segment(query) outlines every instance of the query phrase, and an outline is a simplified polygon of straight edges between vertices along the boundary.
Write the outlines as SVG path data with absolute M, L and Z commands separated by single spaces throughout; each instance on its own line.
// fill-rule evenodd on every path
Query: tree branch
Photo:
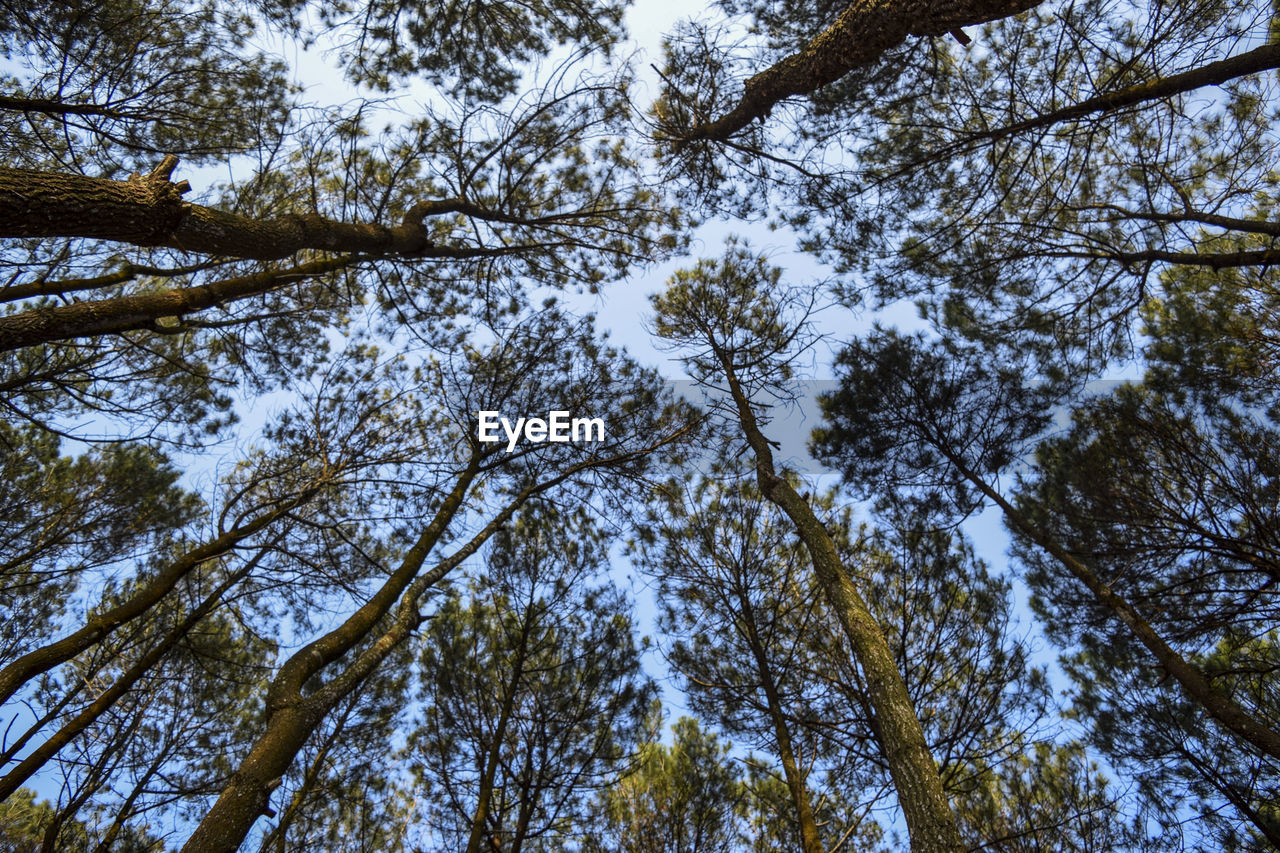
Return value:
M 1028 131 L 1041 129 L 1094 114 L 1114 112 L 1149 101 L 1168 98 L 1208 86 L 1221 85 L 1233 79 L 1280 68 L 1280 42 L 1262 46 L 1246 53 L 1167 77 L 1131 86 L 1117 91 L 1095 96 L 1081 102 L 998 128 L 971 134 L 955 140 L 891 173 L 888 178 L 905 177 L 922 166 L 970 151 L 982 143 L 993 142 Z
M 530 218 L 488 208 L 460 198 L 416 203 L 398 225 L 332 220 L 318 214 L 293 214 L 267 219 L 254 219 L 181 200 L 192 187 L 185 181 L 174 183 L 169 180 L 179 158 L 168 154 L 148 176 L 133 175 L 126 181 L 23 169 L 0 168 L 0 238 L 87 238 L 147 247 L 166 247 L 186 252 L 252 260 L 278 260 L 308 250 L 379 256 L 467 256 L 464 250 L 436 250 L 424 224 L 426 217 L 460 213 L 481 220 L 539 227 L 598 215 L 601 211 L 575 211 Z
M 788 97 L 810 93 L 838 80 L 853 69 L 869 65 L 910 36 L 940 36 L 969 25 L 974 25 L 1020 13 L 1037 5 L 1038 0 L 855 0 L 830 27 L 815 38 L 802 50 L 785 58 L 747 80 L 744 93 L 736 106 L 723 116 L 677 135 L 679 145 L 700 140 L 725 141 L 755 120 L 766 118 L 775 104 Z

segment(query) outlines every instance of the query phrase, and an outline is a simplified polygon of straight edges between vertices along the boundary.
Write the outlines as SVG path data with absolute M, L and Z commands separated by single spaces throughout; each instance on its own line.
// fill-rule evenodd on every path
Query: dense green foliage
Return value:
M 1280 224 L 1276 224 L 1280 46 L 1275 4 L 1258 0 L 875 0 L 726 0 L 670 13 L 657 63 L 635 60 L 627 27 L 659 7 L 617 0 L 99 0 L 0 0 L 0 851 L 771 853 L 1280 849 Z M 601 420 L 594 441 L 484 440 L 479 413 Z M 839 483 L 778 444 L 805 379 L 831 368 L 810 450 Z M 670 273 L 641 332 L 593 315 L 662 262 Z M 704 394 L 699 411 L 623 347 L 655 337 Z M 726 230 L 713 219 L 796 244 L 794 271 L 734 236 L 719 257 L 681 257 Z

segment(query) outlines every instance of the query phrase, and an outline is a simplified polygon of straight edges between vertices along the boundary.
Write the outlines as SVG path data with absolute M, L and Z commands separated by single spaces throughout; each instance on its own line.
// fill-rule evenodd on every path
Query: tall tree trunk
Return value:
M 510 678 L 505 687 L 500 713 L 493 732 L 493 740 L 486 756 L 475 810 L 471 818 L 471 826 L 466 853 L 480 853 L 484 837 L 485 826 L 490 812 L 491 802 L 507 726 L 514 707 L 519 684 L 522 679 L 529 635 L 532 628 L 527 622 L 531 608 L 526 608 L 526 624 L 522 625 L 522 630 Z
M 758 633 L 753 609 L 745 596 L 741 596 L 740 600 L 746 619 L 747 637 L 766 698 L 766 702 L 778 747 L 779 759 L 782 765 L 786 782 L 794 805 L 801 838 L 802 853 L 824 853 L 805 782 L 805 776 L 801 774 L 792 743 L 790 731 L 773 672 Z
M 757 477 L 763 495 L 788 514 L 808 552 L 824 596 L 839 620 L 866 678 L 868 697 L 877 719 L 881 744 L 907 825 L 912 850 L 921 853 L 957 853 L 965 849 L 943 787 L 937 765 L 929 751 L 922 728 L 887 641 L 843 565 L 832 537 L 809 505 L 775 469 L 771 449 L 759 426 L 730 358 L 717 347 L 716 354 L 724 370 L 745 437 L 755 456 Z
M 1209 715 L 1226 729 L 1274 758 L 1280 758 L 1280 734 L 1246 711 L 1229 696 L 1215 687 L 1204 674 L 1175 651 L 1129 602 L 1110 588 L 1095 572 L 1034 525 L 1015 507 L 973 471 L 949 448 L 936 444 L 961 474 L 999 507 L 1012 525 L 1056 559 L 1071 574 L 1087 587 L 1101 606 L 1111 612 L 1152 654 L 1161 667 L 1181 685 L 1188 697 L 1202 706 Z

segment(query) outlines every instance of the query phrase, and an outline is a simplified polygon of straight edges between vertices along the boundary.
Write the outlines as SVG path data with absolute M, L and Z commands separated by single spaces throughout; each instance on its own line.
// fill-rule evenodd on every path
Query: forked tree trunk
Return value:
M 418 574 L 425 560 L 446 531 L 481 469 L 481 457 L 474 457 L 402 563 L 370 600 L 334 630 L 295 653 L 279 670 L 267 692 L 267 726 L 182 849 L 182 853 L 236 853 L 259 817 L 270 812 L 269 799 L 303 746 L 329 712 L 364 681 L 423 620 L 418 608 L 421 596 L 472 555 L 529 500 L 590 469 L 626 463 L 675 439 L 670 435 L 643 449 L 581 462 L 522 490 L 466 543 L 427 572 Z M 303 696 L 304 683 L 369 638 L 376 627 L 396 609 L 391 626 L 372 640 L 354 660 L 315 692 Z
M 408 587 L 423 588 L 443 574 L 439 567 L 415 581 L 425 561 L 455 517 L 479 471 L 480 457 L 474 454 L 463 473 L 401 563 L 371 598 L 336 628 L 292 655 L 280 668 L 266 693 L 267 726 L 182 849 L 184 853 L 235 853 L 259 817 L 270 812 L 269 799 L 300 750 L 331 709 L 367 676 L 355 671 L 374 652 L 374 667 L 409 632 L 397 624 L 345 670 L 322 688 L 304 697 L 303 688 L 306 681 L 370 636 L 377 623 L 387 617 Z

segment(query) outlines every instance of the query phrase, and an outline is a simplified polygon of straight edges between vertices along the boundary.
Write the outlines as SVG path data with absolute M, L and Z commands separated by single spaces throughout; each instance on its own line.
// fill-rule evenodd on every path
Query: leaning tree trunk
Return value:
M 965 849 L 954 817 L 947 800 L 936 762 L 931 755 L 905 683 L 885 637 L 842 562 L 833 539 L 810 506 L 775 469 L 771 449 L 759 426 L 730 359 L 718 352 L 734 400 L 743 432 L 755 455 L 757 475 L 762 494 L 788 514 L 809 554 L 823 594 L 835 613 L 866 678 L 868 698 L 876 716 L 881 747 L 907 824 L 912 850 L 921 853 L 958 853 Z
M 298 493 L 286 503 L 203 544 L 191 549 L 159 571 L 128 598 L 115 606 L 91 616 L 81 628 L 60 639 L 26 653 L 0 670 L 0 702 L 6 701 L 28 681 L 69 660 L 102 641 L 120 627 L 144 614 L 162 599 L 185 577 L 203 563 L 227 553 L 251 536 L 260 532 L 312 497 L 319 487 L 314 486 Z
M 374 653 L 373 667 L 409 632 L 396 625 L 361 655 L 347 670 L 309 696 L 302 691 L 307 681 L 370 636 L 377 624 L 385 618 L 408 589 L 410 610 L 417 612 L 409 598 L 443 576 L 457 561 L 452 559 L 417 579 L 422 566 L 455 517 L 480 469 L 480 457 L 473 454 L 469 464 L 404 559 L 373 596 L 337 627 L 292 655 L 280 668 L 267 691 L 267 725 L 224 788 L 219 797 L 183 847 L 184 853 L 235 853 L 259 817 L 270 812 L 269 798 L 304 745 L 331 709 L 364 679 L 356 670 Z
M 256 559 L 227 578 L 158 643 L 147 651 L 117 678 L 113 684 L 96 696 L 92 702 L 69 719 L 51 736 L 37 748 L 25 756 L 0 779 L 0 801 L 4 801 L 69 743 L 92 725 L 151 671 L 158 662 L 190 632 L 192 628 L 218 605 L 226 591 L 248 575 L 257 564 Z
M 280 669 L 267 691 L 267 729 L 261 734 L 212 807 L 182 848 L 182 853 L 235 853 L 260 816 L 270 813 L 269 798 L 305 743 L 327 714 L 366 679 L 400 643 L 404 642 L 424 617 L 417 606 L 422 595 L 473 554 L 527 502 L 587 470 L 629 462 L 673 439 L 669 436 L 648 447 L 607 458 L 591 458 L 518 492 L 490 521 L 465 544 L 426 573 L 418 574 L 425 560 L 443 536 L 480 471 L 482 459 L 474 455 L 454 487 L 405 558 L 374 596 L 337 628 L 295 653 Z M 303 684 L 372 636 L 379 623 L 391 615 L 399 601 L 391 626 L 359 652 L 351 663 L 320 688 L 305 696 Z
M 1280 733 L 1241 707 L 1232 697 L 1220 690 L 1197 668 L 1180 655 L 1126 599 L 1117 593 L 1088 566 L 1047 535 L 949 449 L 942 451 L 963 476 L 998 506 L 1013 526 L 1056 559 L 1065 569 L 1088 588 L 1100 606 L 1108 610 L 1148 649 L 1159 664 L 1182 688 L 1188 697 L 1195 701 L 1224 728 L 1274 758 L 1280 758 Z
M 101 299 L 42 306 L 0 317 L 0 352 L 76 338 L 141 330 L 164 331 L 181 331 L 184 318 L 215 306 L 224 307 L 234 302 L 272 292 L 295 282 L 351 267 L 361 259 L 358 255 L 343 255 L 336 257 L 312 261 L 286 268 L 263 271 L 188 287 L 159 290 Z M 161 327 L 159 320 L 173 318 L 178 325 Z

